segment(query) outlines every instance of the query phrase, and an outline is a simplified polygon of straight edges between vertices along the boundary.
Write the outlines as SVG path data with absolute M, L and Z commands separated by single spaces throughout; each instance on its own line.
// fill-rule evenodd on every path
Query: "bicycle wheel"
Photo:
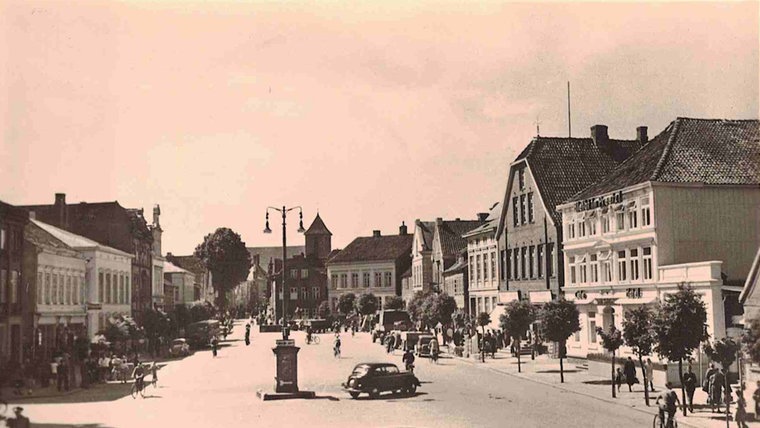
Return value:
M 320 342 L 320 340 L 318 336 L 313 336 L 312 341 L 315 344 L 319 344 Z
M 662 428 L 660 424 L 660 419 L 658 414 L 655 414 L 654 416 L 652 428 Z
M 137 383 L 133 383 L 132 387 L 131 388 L 130 393 L 133 399 L 136 399 L 137 393 L 138 395 Z

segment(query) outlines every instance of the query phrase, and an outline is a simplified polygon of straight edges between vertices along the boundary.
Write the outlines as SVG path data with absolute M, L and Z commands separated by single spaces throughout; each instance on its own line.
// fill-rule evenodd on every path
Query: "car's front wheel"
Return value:
M 407 387 L 407 394 L 409 395 L 413 395 L 416 393 L 417 385 L 413 383 Z
M 358 398 L 360 393 L 358 392 L 349 392 L 350 395 L 352 399 L 356 399 Z
M 379 397 L 380 393 L 380 391 L 379 389 L 375 387 L 376 388 L 372 388 L 369 393 L 370 398 L 374 398 L 372 399 Z

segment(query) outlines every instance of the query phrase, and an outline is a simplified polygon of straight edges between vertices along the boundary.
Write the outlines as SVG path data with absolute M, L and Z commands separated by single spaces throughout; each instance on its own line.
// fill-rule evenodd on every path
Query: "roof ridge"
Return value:
M 676 139 L 682 122 L 685 119 L 679 117 L 674 121 L 672 130 L 662 154 L 652 174 L 649 178 L 650 181 L 655 181 L 660 174 L 663 167 L 672 150 L 672 147 Z

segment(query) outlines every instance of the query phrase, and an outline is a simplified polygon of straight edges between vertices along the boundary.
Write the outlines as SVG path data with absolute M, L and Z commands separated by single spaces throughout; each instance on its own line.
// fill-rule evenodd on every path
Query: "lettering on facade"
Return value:
M 592 198 L 576 202 L 575 207 L 575 211 L 585 211 L 608 206 L 614 204 L 618 203 L 622 203 L 623 199 L 623 194 L 621 190 L 617 192 L 609 195 Z
M 581 290 L 577 291 L 576 290 L 575 295 L 576 299 L 581 300 L 583 300 L 587 298 L 587 294 L 585 291 Z
M 630 288 L 626 289 L 626 297 L 631 298 L 641 298 L 642 296 L 642 292 L 641 288 Z

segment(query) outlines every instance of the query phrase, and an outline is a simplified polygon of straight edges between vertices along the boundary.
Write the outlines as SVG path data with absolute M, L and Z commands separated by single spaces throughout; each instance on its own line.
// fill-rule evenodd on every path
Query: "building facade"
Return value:
M 459 255 L 456 262 L 442 273 L 444 284 L 444 290 L 448 295 L 453 296 L 459 309 L 470 315 L 469 282 L 467 250 L 463 250 Z
M 25 292 L 26 288 L 22 286 L 25 280 L 22 274 L 25 247 L 24 230 L 28 221 L 28 216 L 25 211 L 6 203 L 0 201 L 0 364 L 22 362 L 24 357 L 24 350 L 31 347 L 31 337 L 25 337 L 23 332 L 24 316 L 29 317 L 31 313 L 25 304 L 29 299 Z
M 197 291 L 196 300 L 201 302 L 214 303 L 214 299 L 215 295 L 212 283 L 213 277 L 212 272 L 208 270 L 200 259 L 194 255 L 182 256 L 175 256 L 168 252 L 165 257 L 167 262 L 173 265 L 191 273 L 194 275 L 193 286 Z M 180 291 L 170 279 L 169 281 L 175 289 L 175 293 Z M 175 298 L 175 304 L 178 302 Z M 166 281 L 166 276 L 163 277 Z
M 489 216 L 482 216 L 485 223 L 466 233 L 462 236 L 467 240 L 468 274 L 468 293 L 467 312 L 474 315 L 484 312 L 490 314 L 499 302 L 498 245 L 495 236 L 500 211 L 497 204 L 492 209 Z
M 562 222 L 556 206 L 605 176 L 647 141 L 646 127 L 638 127 L 636 140 L 617 140 L 609 138 L 606 125 L 595 125 L 591 130 L 591 138 L 575 138 L 535 137 L 510 166 L 507 186 L 502 204 L 502 210 L 496 233 L 499 248 L 500 278 L 500 288 L 504 302 L 516 297 L 539 304 L 560 296 L 564 281 L 562 242 L 563 237 Z
M 155 205 L 153 209 L 153 221 L 150 227 L 151 232 L 153 236 L 153 241 L 151 253 L 152 269 L 152 275 L 151 296 L 153 308 L 163 310 L 165 304 L 164 297 L 164 282 L 163 267 L 166 259 L 162 254 L 162 236 L 163 230 L 160 224 L 160 215 L 161 213 L 159 205 Z
M 462 220 L 458 218 L 454 220 L 446 220 L 437 217 L 434 228 L 432 243 L 431 263 L 432 267 L 431 279 L 432 289 L 436 291 L 443 291 L 444 287 L 444 281 L 443 272 L 450 267 L 455 264 L 461 252 L 467 249 L 467 240 L 464 235 L 476 228 L 484 224 L 488 216 L 488 213 L 477 213 L 478 220 Z
M 402 299 L 409 301 L 414 294 L 418 292 L 427 292 L 431 290 L 433 285 L 432 267 L 433 236 L 436 222 L 432 222 L 420 221 L 418 218 L 415 222 L 412 247 L 411 286 L 410 292 L 405 295 L 402 294 Z M 403 223 L 401 227 L 406 227 Z
M 726 303 L 735 299 L 752 266 L 753 256 L 760 243 L 760 166 L 746 160 L 760 158 L 760 127 L 758 121 L 733 121 L 678 118 L 639 151 L 603 179 L 579 193 L 557 208 L 562 214 L 565 260 L 565 296 L 577 304 L 581 315 L 581 331 L 568 341 L 568 354 L 579 356 L 602 351 L 595 327 L 621 329 L 625 311 L 638 306 L 651 304 L 676 291 L 679 284 L 687 284 L 704 299 L 708 312 L 707 331 L 713 339 L 724 337 L 734 314 Z
M 175 305 L 183 305 L 188 306 L 196 302 L 200 302 L 201 290 L 196 281 L 196 276 L 194 273 L 184 269 L 167 261 L 163 267 L 164 276 L 171 284 L 171 291 L 173 295 L 171 299 Z
M 358 237 L 339 253 L 328 260 L 327 265 L 327 272 L 330 283 L 328 290 L 328 295 L 331 311 L 336 312 L 340 295 L 352 293 L 358 297 L 365 293 L 371 293 L 378 297 L 379 308 L 383 307 L 392 296 L 401 296 L 402 286 L 402 274 L 411 268 L 411 257 L 413 236 L 407 233 L 406 227 L 402 225 L 399 229 L 399 235 L 382 236 L 380 231 L 374 231 L 372 237 Z

